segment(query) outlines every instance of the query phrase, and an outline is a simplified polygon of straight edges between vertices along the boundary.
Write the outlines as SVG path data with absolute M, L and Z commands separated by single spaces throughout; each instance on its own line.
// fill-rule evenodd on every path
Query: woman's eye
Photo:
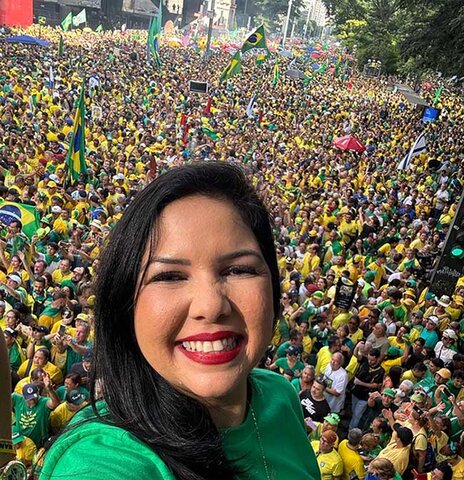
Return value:
M 184 274 L 180 272 L 163 272 L 153 276 L 151 280 L 151 283 L 156 282 L 175 282 L 185 280 L 185 274 Z
M 241 266 L 233 266 L 229 267 L 225 270 L 224 275 L 230 275 L 234 276 L 243 275 L 256 275 L 257 271 L 255 267 L 251 266 L 243 265 L 239 265 Z

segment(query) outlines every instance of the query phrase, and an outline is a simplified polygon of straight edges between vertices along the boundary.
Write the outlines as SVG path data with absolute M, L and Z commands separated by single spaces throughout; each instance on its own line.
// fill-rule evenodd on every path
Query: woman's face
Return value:
M 274 313 L 271 274 L 255 237 L 250 228 L 244 224 L 238 212 L 228 201 L 196 195 L 178 200 L 168 205 L 161 214 L 159 224 L 159 236 L 156 248 L 146 252 L 145 262 L 149 262 L 145 276 L 140 279 L 140 290 L 135 308 L 134 320 L 136 337 L 142 353 L 151 366 L 175 388 L 193 397 L 210 401 L 232 400 L 239 394 L 245 392 L 247 375 L 263 355 L 271 337 Z

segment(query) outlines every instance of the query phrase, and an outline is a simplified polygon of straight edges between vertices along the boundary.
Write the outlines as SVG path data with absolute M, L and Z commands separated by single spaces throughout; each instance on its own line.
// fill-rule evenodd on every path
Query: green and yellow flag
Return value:
M 61 26 L 65 32 L 66 32 L 73 23 L 73 16 L 72 12 L 69 12 L 68 14 L 61 23 Z
M 80 97 L 77 104 L 77 108 L 74 119 L 73 130 L 72 136 L 66 160 L 67 170 L 67 177 L 69 182 L 80 180 L 81 173 L 87 175 L 87 167 L 85 157 L 85 86 L 83 82 L 81 89 Z
M 273 76 L 273 85 L 275 86 L 277 84 L 280 77 L 279 63 L 278 59 L 276 59 L 274 67 Z
M 3 224 L 8 225 L 13 221 L 20 221 L 22 225 L 22 231 L 30 240 L 40 226 L 40 217 L 38 212 L 33 206 L 15 202 L 1 201 L 0 206 L 0 220 Z
M 433 106 L 435 106 L 438 102 L 440 98 L 443 89 L 443 85 L 441 85 L 436 91 L 433 103 Z
M 252 49 L 267 49 L 264 26 L 262 25 L 256 29 L 245 41 L 241 49 L 241 52 L 244 53 Z
M 237 51 L 234 55 L 230 61 L 228 65 L 223 72 L 221 76 L 220 81 L 223 82 L 227 80 L 241 71 L 241 57 L 240 52 L 238 49 Z
M 95 31 L 99 33 L 103 32 L 103 28 L 102 24 L 99 24 L 96 29 Z

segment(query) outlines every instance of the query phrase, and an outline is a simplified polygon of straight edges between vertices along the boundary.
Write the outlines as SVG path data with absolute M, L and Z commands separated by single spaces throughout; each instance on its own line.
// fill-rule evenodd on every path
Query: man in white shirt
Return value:
M 324 375 L 328 385 L 324 393 L 324 395 L 331 409 L 331 412 L 339 413 L 343 409 L 346 395 L 346 389 L 348 382 L 348 375 L 343 366 L 344 358 L 342 353 L 338 352 L 333 354 L 331 361 L 324 371 Z
M 451 363 L 454 356 L 457 352 L 451 348 L 457 340 L 457 335 L 453 329 L 447 329 L 443 331 L 442 340 L 437 343 L 434 349 L 435 354 L 436 358 L 440 359 L 444 362 L 445 366 L 449 365 Z

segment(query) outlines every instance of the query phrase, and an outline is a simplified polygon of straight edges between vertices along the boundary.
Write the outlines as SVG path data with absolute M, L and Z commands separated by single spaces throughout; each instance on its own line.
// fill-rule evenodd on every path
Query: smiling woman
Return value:
M 116 227 L 103 254 L 97 285 L 97 300 L 94 390 L 96 379 L 103 387 L 103 399 L 78 414 L 48 452 L 40 479 L 119 479 L 126 478 L 223 480 L 320 479 L 314 453 L 309 444 L 297 395 L 291 384 L 277 374 L 255 368 L 269 344 L 280 305 L 279 277 L 272 233 L 267 211 L 238 168 L 228 164 L 207 162 L 173 169 L 153 182 L 136 197 Z

